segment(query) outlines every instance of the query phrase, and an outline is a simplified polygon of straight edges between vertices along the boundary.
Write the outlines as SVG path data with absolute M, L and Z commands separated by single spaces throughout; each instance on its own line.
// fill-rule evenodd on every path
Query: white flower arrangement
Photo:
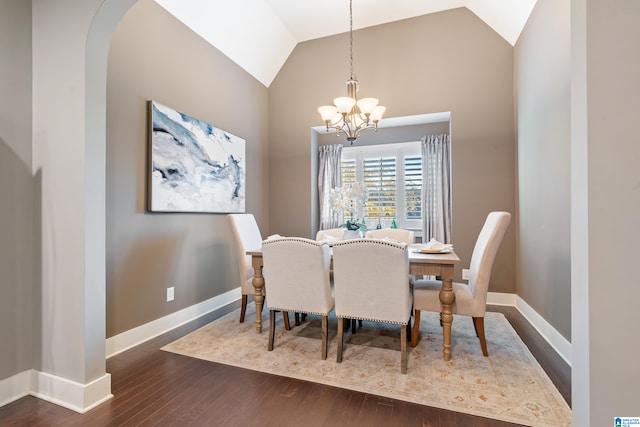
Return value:
M 341 213 L 345 219 L 345 223 L 340 226 L 352 230 L 358 230 L 365 227 L 364 223 L 360 225 L 357 215 L 359 209 L 363 206 L 366 201 L 368 196 L 366 187 L 363 182 L 356 182 L 352 184 L 344 184 L 340 187 L 332 188 L 330 194 L 331 207 L 334 214 Z

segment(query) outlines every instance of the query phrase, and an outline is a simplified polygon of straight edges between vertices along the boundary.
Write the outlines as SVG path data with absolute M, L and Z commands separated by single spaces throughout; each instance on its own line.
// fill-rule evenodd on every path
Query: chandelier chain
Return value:
M 353 64 L 353 20 L 352 15 L 353 17 L 352 8 L 352 0 L 350 0 L 350 77 L 354 79 Z

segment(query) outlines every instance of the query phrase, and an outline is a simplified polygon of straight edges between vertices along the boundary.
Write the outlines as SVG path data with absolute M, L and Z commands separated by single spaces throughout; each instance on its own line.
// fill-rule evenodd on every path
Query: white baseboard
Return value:
M 516 294 L 506 293 L 499 293 L 489 292 L 487 295 L 487 304 L 494 305 L 512 306 L 516 307 L 516 304 L 518 296 Z
M 489 292 L 487 296 L 487 304 L 498 305 L 514 306 L 537 331 L 565 361 L 571 367 L 571 343 L 565 338 L 527 303 L 520 297 L 516 294 L 500 293 L 493 293 Z
M 520 297 L 516 295 L 516 307 L 529 322 L 552 347 L 564 360 L 571 368 L 572 352 L 572 347 L 570 342 L 563 336 L 551 325 Z
M 0 381 L 0 407 L 26 396 L 30 395 L 70 409 L 80 413 L 84 413 L 114 396 L 111 393 L 111 376 L 107 374 L 87 384 L 82 384 L 60 377 L 31 369 Z
M 36 397 L 67 408 L 80 413 L 84 413 L 113 397 L 111 393 L 111 377 L 108 373 L 97 379 L 87 384 L 83 384 L 60 377 L 38 371 L 32 370 L 31 381 L 31 389 L 30 394 Z
M 206 314 L 238 300 L 241 298 L 241 289 L 239 287 L 230 291 L 161 318 L 109 338 L 106 341 L 106 358 L 109 358 L 153 338 Z
M 23 397 L 29 395 L 30 386 L 31 370 L 27 370 L 0 381 L 0 407 L 1 407 Z

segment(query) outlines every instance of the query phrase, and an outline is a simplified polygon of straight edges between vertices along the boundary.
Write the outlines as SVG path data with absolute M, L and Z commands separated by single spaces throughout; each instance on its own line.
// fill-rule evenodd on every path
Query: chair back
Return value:
M 497 252 L 511 219 L 511 214 L 507 212 L 491 212 L 488 216 L 476 242 L 472 255 L 470 265 L 468 286 L 476 302 L 474 305 L 474 310 L 481 310 L 482 313 L 476 313 L 476 315 L 484 315 L 485 308 L 488 289 L 493 263 Z
M 262 242 L 262 236 L 253 214 L 227 214 L 233 231 L 236 242 L 238 264 L 241 283 L 243 290 L 248 280 L 253 277 L 253 268 L 251 262 L 251 256 L 245 254 L 247 250 L 260 249 Z
M 388 322 L 406 325 L 411 315 L 412 298 L 409 285 L 409 269 L 408 248 L 407 243 L 365 238 L 341 241 L 334 244 L 333 251 L 333 269 L 336 316 L 347 318 Z
M 321 241 L 325 240 L 329 238 L 328 240 L 342 240 L 345 230 L 344 228 L 335 228 L 329 229 L 319 230 L 316 235 L 316 241 Z
M 383 229 L 376 229 L 368 230 L 365 235 L 366 238 L 373 238 L 382 239 L 386 238 L 400 242 L 403 242 L 409 245 L 414 243 L 414 232 L 410 230 L 402 229 L 398 229 L 387 228 Z
M 292 237 L 282 237 L 262 241 L 265 281 L 268 285 L 269 293 L 266 300 L 269 310 L 296 311 L 321 315 L 327 315 L 334 307 L 330 281 L 330 272 L 331 254 L 329 246 L 325 243 L 304 238 Z

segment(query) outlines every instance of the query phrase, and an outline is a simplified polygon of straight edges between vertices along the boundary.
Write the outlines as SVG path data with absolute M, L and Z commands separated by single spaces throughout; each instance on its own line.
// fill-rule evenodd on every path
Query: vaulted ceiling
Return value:
M 349 31 L 349 0 L 154 0 L 159 4 L 261 82 L 268 87 L 297 44 L 301 42 Z M 455 8 L 466 7 L 490 26 L 513 46 L 516 42 L 537 0 L 353 0 L 353 30 Z

